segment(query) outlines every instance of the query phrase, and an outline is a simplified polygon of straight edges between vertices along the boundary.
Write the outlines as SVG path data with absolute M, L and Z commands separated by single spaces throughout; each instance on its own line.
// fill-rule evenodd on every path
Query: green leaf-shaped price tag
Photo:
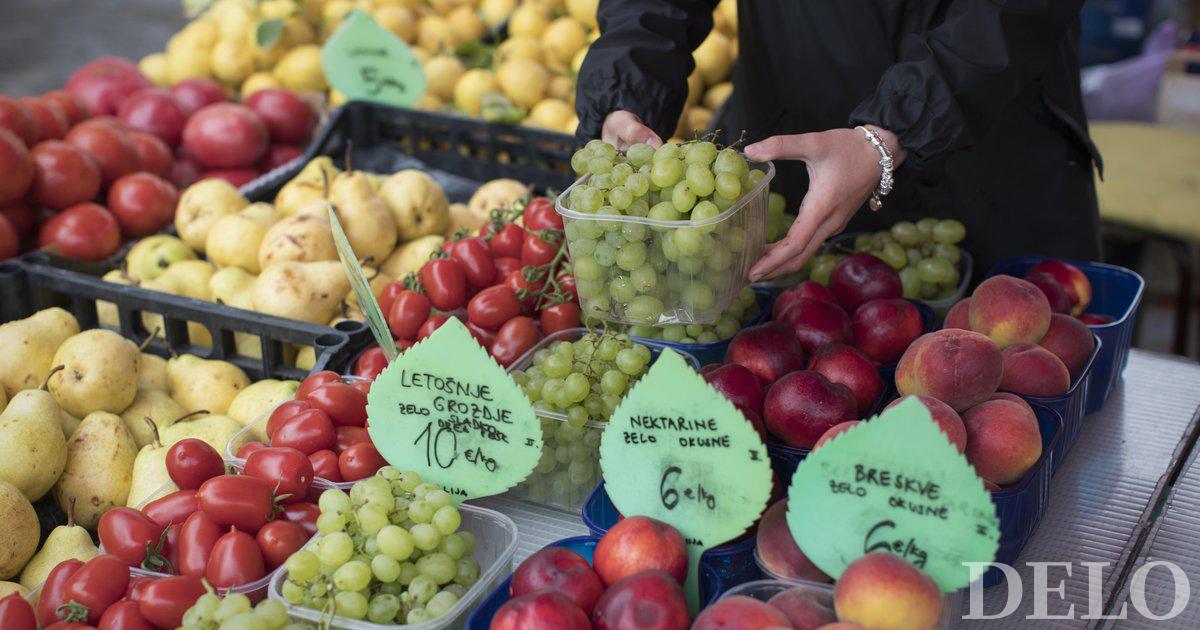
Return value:
M 458 501 L 499 494 L 526 479 L 540 459 L 543 435 L 533 407 L 519 387 L 474 339 L 464 325 L 452 317 L 429 337 L 408 349 L 380 373 L 371 387 L 367 404 L 370 437 L 385 460 L 402 470 L 414 470 L 426 479 L 438 483 Z
M 619 405 L 604 432 L 600 443 L 600 461 L 607 491 L 615 507 L 624 515 L 646 515 L 674 526 L 688 543 L 690 560 L 686 590 L 693 612 L 699 608 L 699 559 L 703 551 L 726 542 L 745 532 L 764 511 L 771 492 L 771 471 L 765 445 L 750 423 L 724 396 L 713 390 L 677 353 L 665 351 Z
M 405 42 L 381 26 L 368 14 L 357 9 L 350 12 L 339 27 L 324 45 L 322 56 L 322 64 L 328 83 L 351 100 L 359 100 L 404 107 L 412 106 L 426 91 L 426 81 L 422 65 Z
M 874 551 L 887 551 L 907 559 L 931 577 L 945 593 L 964 587 L 980 576 L 962 563 L 994 561 L 1000 537 L 999 522 L 989 493 L 966 458 L 955 449 L 933 421 L 926 407 L 913 398 L 835 437 L 800 463 L 790 486 L 787 523 L 800 549 L 823 571 L 836 579 L 853 560 Z

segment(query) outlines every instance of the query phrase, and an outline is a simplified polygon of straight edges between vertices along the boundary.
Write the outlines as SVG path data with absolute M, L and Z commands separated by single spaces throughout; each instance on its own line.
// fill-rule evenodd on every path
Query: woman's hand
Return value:
M 798 216 L 785 237 L 777 243 L 767 245 L 763 256 L 750 271 L 749 277 L 752 282 L 773 278 L 799 270 L 815 253 L 817 249 L 826 239 L 842 230 L 854 214 L 867 200 L 878 185 L 881 177 L 880 154 L 865 137 L 862 131 L 851 129 L 836 129 L 824 132 L 774 136 L 746 147 L 745 156 L 756 161 L 781 160 L 803 160 L 806 164 L 809 177 L 809 187 L 799 209 Z M 874 128 L 892 151 L 894 158 L 894 167 L 898 168 L 907 155 L 894 134 L 885 130 Z
M 614 145 L 618 150 L 623 150 L 634 144 L 645 143 L 657 148 L 662 144 L 662 140 L 633 113 L 622 110 L 611 112 L 606 118 L 603 125 L 601 138 L 604 142 Z

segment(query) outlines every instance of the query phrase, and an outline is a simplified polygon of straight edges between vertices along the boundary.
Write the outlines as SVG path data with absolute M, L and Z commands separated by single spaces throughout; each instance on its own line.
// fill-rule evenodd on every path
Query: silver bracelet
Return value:
M 863 126 L 859 126 L 855 128 L 865 134 L 866 138 L 881 155 L 879 163 L 882 168 L 880 183 L 872 194 L 869 204 L 872 211 L 879 211 L 883 206 L 882 198 L 891 193 L 894 185 L 894 162 L 892 153 L 877 132 Z

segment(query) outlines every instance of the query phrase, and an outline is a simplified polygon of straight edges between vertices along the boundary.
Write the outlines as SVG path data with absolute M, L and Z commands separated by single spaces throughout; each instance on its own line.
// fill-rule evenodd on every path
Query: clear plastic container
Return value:
M 579 179 L 556 199 L 556 210 L 562 216 L 583 313 L 601 320 L 638 325 L 713 323 L 746 283 L 749 270 L 758 259 L 764 243 L 769 186 L 775 172 L 773 163 L 750 163 L 750 168 L 765 172 L 765 176 L 732 206 L 712 219 L 675 221 L 624 215 L 597 215 L 573 210 L 569 207 L 572 190 L 590 180 L 590 174 Z M 645 248 L 645 264 L 628 272 L 612 259 L 625 247 Z M 634 287 L 633 273 L 640 273 L 638 281 L 654 286 L 640 293 Z M 602 260 L 596 261 L 595 250 L 602 245 L 608 246 Z M 631 299 L 616 299 L 610 294 L 617 292 L 636 295 Z M 613 290 L 615 280 L 622 288 Z
M 717 601 L 736 596 L 746 596 L 757 600 L 766 602 L 779 593 L 795 588 L 799 588 L 815 597 L 817 601 L 826 605 L 831 612 L 834 610 L 834 585 L 800 580 L 774 579 L 764 579 L 744 583 L 730 588 L 723 593 Z M 933 628 L 937 630 L 945 630 L 949 628 L 952 620 L 956 620 L 961 617 L 961 597 L 959 592 L 944 595 L 940 618 Z
M 588 420 L 581 435 L 561 429 L 568 427 L 566 415 L 557 411 L 536 409 L 542 427 L 544 444 L 543 448 L 567 447 L 581 439 L 588 447 L 582 456 L 591 460 L 594 472 L 582 484 L 571 483 L 567 472 L 570 463 L 557 462 L 552 470 L 545 472 L 535 471 L 523 482 L 509 491 L 512 496 L 572 512 L 580 512 L 589 495 L 601 477 L 599 465 L 599 447 L 601 434 L 607 421 Z M 596 332 L 585 328 L 574 328 L 560 331 L 546 337 L 515 361 L 508 369 L 507 373 L 521 371 L 530 366 L 536 352 L 558 341 L 575 341 L 589 332 Z M 663 342 L 635 339 L 633 343 L 638 343 L 650 349 L 654 361 L 668 345 Z M 692 368 L 698 371 L 701 365 L 692 355 L 674 349 Z
M 402 627 L 414 630 L 436 630 L 444 628 L 461 628 L 470 614 L 488 594 L 504 581 L 513 568 L 513 559 L 517 545 L 517 532 L 515 523 L 507 516 L 495 511 L 463 503 L 458 506 L 462 519 L 461 530 L 469 531 L 476 536 L 477 544 L 473 558 L 480 566 L 480 578 L 448 612 L 435 619 L 423 623 L 407 625 L 377 624 L 363 620 L 355 620 L 337 616 L 325 616 L 329 628 L 352 630 L 380 630 Z M 272 576 L 269 586 L 269 596 L 284 603 L 290 618 L 318 623 L 323 620 L 320 611 L 289 603 L 283 598 L 281 590 L 288 573 L 282 567 Z M 319 536 L 309 541 L 305 547 L 315 544 Z

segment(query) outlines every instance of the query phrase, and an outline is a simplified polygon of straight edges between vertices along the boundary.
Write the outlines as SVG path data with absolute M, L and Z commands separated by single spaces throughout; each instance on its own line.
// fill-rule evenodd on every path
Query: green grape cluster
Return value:
M 765 240 L 769 243 L 775 242 L 783 238 L 787 233 L 790 227 L 798 215 L 786 212 L 786 200 L 781 194 L 772 192 L 768 197 L 767 218 Z
M 708 344 L 732 338 L 747 324 L 759 315 L 760 310 L 754 291 L 749 287 L 744 287 L 719 317 L 714 325 L 690 324 L 672 324 L 664 326 L 634 326 L 629 328 L 629 334 L 634 337 L 686 344 Z
M 927 218 L 915 222 L 903 221 L 893 224 L 889 230 L 856 235 L 853 244 L 854 251 L 870 253 L 897 269 L 902 280 L 904 297 L 912 299 L 941 300 L 953 297 L 962 278 L 958 266 L 962 253 L 958 245 L 965 237 L 966 230 L 962 223 L 953 219 Z M 814 257 L 811 263 L 811 279 L 826 285 L 836 263 L 844 256 L 827 252 Z
M 201 596 L 183 616 L 181 630 L 297 630 L 311 628 L 310 624 L 294 622 L 290 621 L 284 604 L 276 600 L 264 599 L 255 606 L 246 594 L 232 593 L 223 598 L 211 592 Z
M 318 539 L 285 561 L 287 577 L 282 586 L 282 596 L 288 602 L 343 617 L 383 624 L 414 624 L 434 619 L 448 612 L 479 578 L 481 568 L 472 558 L 477 543 L 473 533 L 459 530 L 461 517 L 449 494 L 434 483 L 423 482 L 417 473 L 386 466 L 374 476 L 355 482 L 348 494 L 338 489 L 328 489 L 319 497 Z
M 511 375 L 539 412 L 543 435 L 543 446 L 541 458 L 534 471 L 519 490 L 537 501 L 572 507 L 577 503 L 582 492 L 589 491 L 600 479 L 598 451 L 603 424 L 610 417 L 634 383 L 645 373 L 651 360 L 650 348 L 634 342 L 625 334 L 589 332 L 575 341 L 557 341 L 535 352 L 530 366 Z
M 743 280 L 754 253 L 764 238 L 762 217 L 746 210 L 718 222 L 714 221 L 760 183 L 766 172 L 753 167 L 733 148 L 718 149 L 713 142 L 700 140 L 683 143 L 667 143 L 656 149 L 646 144 L 635 144 L 622 153 L 602 141 L 591 141 L 570 159 L 577 173 L 591 176 L 572 187 L 567 204 L 572 211 L 597 216 L 593 219 L 565 217 L 565 228 L 578 291 L 585 315 L 606 320 L 645 325 L 713 321 L 724 295 Z M 621 219 L 635 217 L 674 224 L 666 225 Z

